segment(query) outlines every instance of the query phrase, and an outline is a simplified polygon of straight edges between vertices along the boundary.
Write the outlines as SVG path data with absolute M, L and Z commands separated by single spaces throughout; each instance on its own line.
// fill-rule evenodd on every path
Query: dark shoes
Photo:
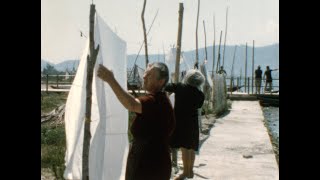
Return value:
M 183 173 L 178 176 L 179 177 L 174 178 L 174 180 L 183 180 L 187 178 L 193 178 L 194 176 L 193 170 L 189 175 L 183 174 Z
M 183 174 L 178 175 L 180 176 L 174 178 L 174 180 L 183 180 L 188 177 L 186 176 L 188 175 Z

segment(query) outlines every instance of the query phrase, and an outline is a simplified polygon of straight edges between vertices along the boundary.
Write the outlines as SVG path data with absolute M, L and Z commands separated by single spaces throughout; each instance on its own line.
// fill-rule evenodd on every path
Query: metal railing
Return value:
M 227 91 L 232 94 L 234 87 L 236 90 L 234 91 L 238 92 L 242 92 L 250 94 L 256 94 L 256 92 L 257 92 L 255 79 L 251 77 L 243 78 L 237 77 L 233 77 L 233 81 L 231 78 L 232 77 L 226 77 L 226 81 L 227 87 L 231 91 Z M 266 93 L 279 92 L 279 79 L 277 78 L 273 79 L 272 80 L 272 90 L 271 88 L 270 90 L 268 85 L 266 90 L 266 79 L 261 79 L 260 93 L 262 94 Z
M 67 85 L 72 85 L 75 75 L 50 75 L 46 74 L 48 75 L 41 75 L 41 89 L 46 89 L 46 92 L 48 92 L 49 86 L 57 88 Z M 42 87 L 45 86 L 44 88 Z
M 231 77 L 226 77 L 226 82 L 227 88 L 231 89 L 230 93 L 232 94 L 232 91 L 233 87 L 241 87 L 237 89 L 236 88 L 236 92 L 242 92 L 250 94 L 255 94 L 256 92 L 256 88 L 255 79 L 252 79 L 252 77 L 247 77 L 247 79 L 238 77 L 234 77 L 232 82 Z M 47 93 L 50 85 L 51 86 L 50 90 L 52 87 L 57 88 L 61 87 L 65 85 L 72 85 L 75 75 L 41 75 L 41 89 L 46 89 Z M 279 79 L 277 78 L 273 80 L 272 85 L 273 91 L 279 91 Z M 266 93 L 265 89 L 266 83 L 266 79 L 261 79 L 260 93 Z

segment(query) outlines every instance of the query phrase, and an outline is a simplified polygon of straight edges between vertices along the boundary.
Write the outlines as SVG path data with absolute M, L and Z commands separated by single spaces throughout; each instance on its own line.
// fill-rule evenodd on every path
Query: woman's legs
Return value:
M 188 150 L 184 148 L 181 148 L 182 155 L 183 167 L 183 173 L 181 174 L 188 175 L 189 158 Z
M 181 174 L 173 180 L 181 180 L 185 179 L 188 175 L 188 171 L 189 163 L 190 159 L 189 161 L 189 155 L 188 150 L 184 148 L 180 148 L 181 150 L 182 156 L 183 166 L 183 170 L 182 174 Z
M 194 174 L 193 173 L 193 169 L 195 158 L 195 153 L 193 149 L 189 149 L 188 152 L 189 156 L 189 160 L 187 161 L 189 161 L 188 166 L 188 178 L 193 178 Z
M 181 148 L 182 155 L 183 167 L 183 173 L 178 176 L 175 180 L 181 180 L 187 177 L 189 178 L 193 178 L 194 175 L 193 170 L 194 163 L 195 159 L 195 153 L 193 149 L 189 149 Z

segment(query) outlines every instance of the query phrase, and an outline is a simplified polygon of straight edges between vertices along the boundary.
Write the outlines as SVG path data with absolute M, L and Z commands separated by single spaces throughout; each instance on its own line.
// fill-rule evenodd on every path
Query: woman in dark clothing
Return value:
M 169 138 L 174 130 L 175 122 L 172 106 L 166 94 L 162 91 L 168 80 L 168 69 L 166 65 L 162 63 L 154 63 L 148 65 L 143 77 L 144 79 L 144 88 L 147 92 L 147 95 L 137 98 L 135 98 L 122 88 L 114 78 L 112 71 L 101 65 L 98 70 L 98 76 L 109 84 L 119 100 L 128 110 L 135 112 L 137 116 L 133 121 L 130 129 L 133 136 L 133 141 L 128 154 L 126 170 L 126 180 L 169 180 L 171 175 L 171 164 L 169 144 Z
M 181 148 L 182 153 L 183 167 L 183 173 L 178 176 L 175 180 L 187 178 L 185 177 L 192 178 L 193 176 L 193 166 L 195 158 L 195 151 L 198 151 L 199 145 L 199 130 L 198 109 L 202 107 L 204 100 L 204 95 L 200 88 L 204 81 L 204 77 L 199 70 L 192 69 L 188 71 L 184 78 L 182 83 L 173 84 L 171 83 L 167 85 L 165 89 L 166 91 L 175 93 L 174 110 L 176 121 L 176 127 L 173 133 L 172 138 L 170 144 L 171 148 Z

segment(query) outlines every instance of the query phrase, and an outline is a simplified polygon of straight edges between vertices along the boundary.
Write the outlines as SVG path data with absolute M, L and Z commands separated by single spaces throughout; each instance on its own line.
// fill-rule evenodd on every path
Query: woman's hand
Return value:
M 97 71 L 97 76 L 108 83 L 109 83 L 114 80 L 114 77 L 113 72 L 101 64 L 100 63 Z

